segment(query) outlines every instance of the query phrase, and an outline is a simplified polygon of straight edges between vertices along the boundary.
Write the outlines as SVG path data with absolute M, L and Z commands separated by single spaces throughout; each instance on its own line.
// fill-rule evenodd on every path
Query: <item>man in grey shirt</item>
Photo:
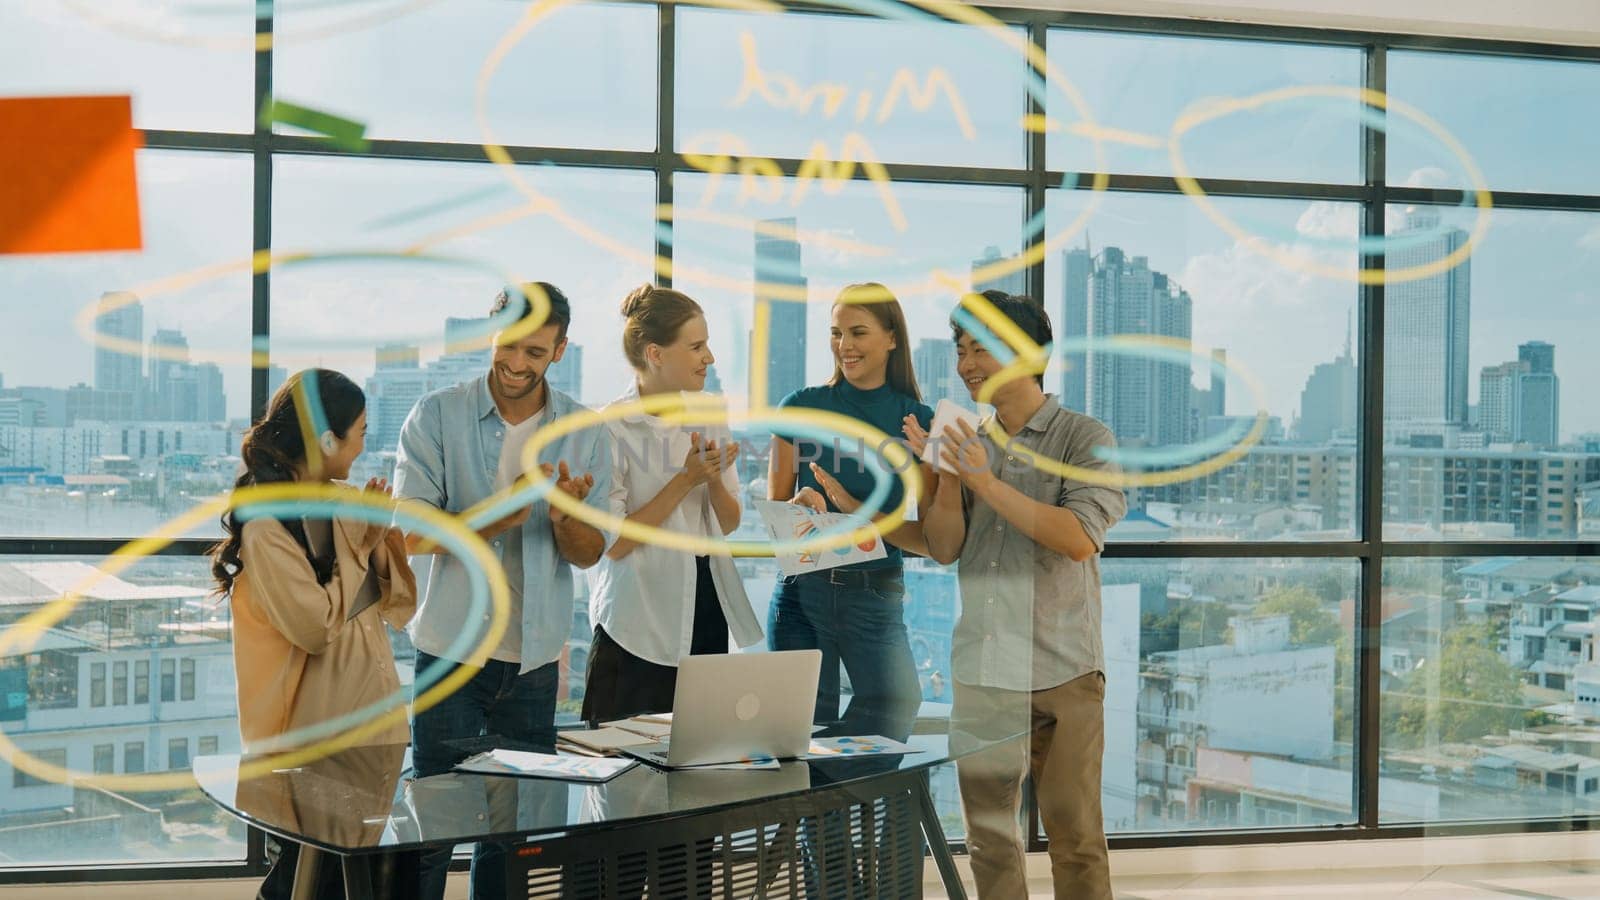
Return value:
M 955 694 L 951 741 L 1029 732 L 1028 742 L 998 745 L 957 762 L 972 867 L 980 899 L 1027 897 L 1022 836 L 1017 824 L 1022 779 L 1030 773 L 1049 847 L 1056 898 L 1112 898 L 1100 799 L 1104 722 L 1104 663 L 1101 630 L 1101 585 L 1097 560 L 1107 530 L 1126 513 L 1126 499 L 1118 487 L 1083 483 L 1036 467 L 1036 459 L 1114 473 L 1102 449 L 1115 445 L 1110 431 L 1094 418 L 1064 409 L 1042 389 L 1042 378 L 1018 378 L 1000 387 L 992 398 L 995 420 L 1008 439 L 1003 447 L 964 423 L 937 436 L 941 458 L 956 471 L 940 473 L 933 502 L 920 521 L 929 556 L 944 564 L 957 560 L 963 610 L 954 632 L 953 659 Z M 960 375 L 973 396 L 1004 367 L 1002 361 L 953 320 Z M 1051 325 L 1042 305 L 1033 300 L 989 290 L 982 296 L 1041 347 L 1052 343 Z M 913 446 L 930 439 L 907 426 Z

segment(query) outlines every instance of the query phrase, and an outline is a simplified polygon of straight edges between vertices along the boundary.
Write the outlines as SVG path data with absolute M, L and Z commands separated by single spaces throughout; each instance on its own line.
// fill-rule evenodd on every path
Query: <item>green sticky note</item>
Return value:
M 366 151 L 369 145 L 364 136 L 365 124 L 333 114 L 272 98 L 263 108 L 261 115 L 261 124 L 268 128 L 274 123 L 280 123 L 326 136 L 335 146 L 352 151 Z

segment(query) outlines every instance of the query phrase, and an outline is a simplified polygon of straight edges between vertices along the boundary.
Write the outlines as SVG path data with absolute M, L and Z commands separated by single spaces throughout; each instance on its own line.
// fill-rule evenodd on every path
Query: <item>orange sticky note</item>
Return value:
M 142 245 L 134 154 L 142 144 L 142 135 L 132 127 L 130 96 L 94 96 L 0 99 L 0 254 L 48 253 L 140 249 Z

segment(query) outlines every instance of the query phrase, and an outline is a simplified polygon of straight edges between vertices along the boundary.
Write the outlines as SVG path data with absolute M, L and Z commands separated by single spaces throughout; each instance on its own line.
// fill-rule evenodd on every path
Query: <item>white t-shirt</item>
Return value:
M 589 572 L 591 619 L 629 653 L 655 664 L 676 667 L 692 645 L 697 575 L 695 554 L 644 543 L 620 560 L 605 557 Z M 651 415 L 636 414 L 609 421 L 613 455 L 612 485 L 608 500 L 611 513 L 621 519 L 649 502 L 680 470 L 691 445 L 690 432 L 700 432 L 703 442 L 714 440 L 719 447 L 733 440 L 725 424 L 690 426 L 667 425 Z M 734 641 L 741 648 L 759 643 L 764 636 L 730 555 L 709 555 L 712 580 Z M 679 533 L 722 539 L 724 535 L 710 502 L 708 485 L 696 486 L 662 523 L 662 528 Z M 740 489 L 736 468 L 730 466 L 721 473 L 724 486 L 737 497 Z M 638 399 L 635 387 L 612 405 Z
M 520 664 L 522 647 L 523 569 L 523 525 L 499 535 L 502 542 L 501 559 L 510 589 L 510 611 L 509 624 L 492 654 L 491 659 Z M 544 409 L 519 424 L 511 425 L 501 418 L 504 434 L 495 485 L 496 490 L 505 490 L 524 472 L 521 464 L 522 448 L 547 419 L 548 403 Z

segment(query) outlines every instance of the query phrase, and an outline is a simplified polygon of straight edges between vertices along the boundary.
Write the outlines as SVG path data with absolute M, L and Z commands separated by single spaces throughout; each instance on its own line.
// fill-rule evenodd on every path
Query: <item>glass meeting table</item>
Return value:
M 406 867 L 420 851 L 484 840 L 507 844 L 508 881 L 521 897 L 707 897 L 908 898 L 921 896 L 924 839 L 950 898 L 965 898 L 930 791 L 929 772 L 956 759 L 947 735 L 912 735 L 914 753 L 787 761 L 774 770 L 661 770 L 641 763 L 605 783 L 591 783 L 458 772 L 424 778 L 410 778 L 407 745 L 353 747 L 314 762 L 241 780 L 239 770 L 252 756 L 222 755 L 196 757 L 192 768 L 202 791 L 223 810 L 283 840 L 301 845 L 301 866 L 340 862 L 349 900 L 414 894 L 416 883 Z M 966 753 L 999 743 L 959 741 Z

